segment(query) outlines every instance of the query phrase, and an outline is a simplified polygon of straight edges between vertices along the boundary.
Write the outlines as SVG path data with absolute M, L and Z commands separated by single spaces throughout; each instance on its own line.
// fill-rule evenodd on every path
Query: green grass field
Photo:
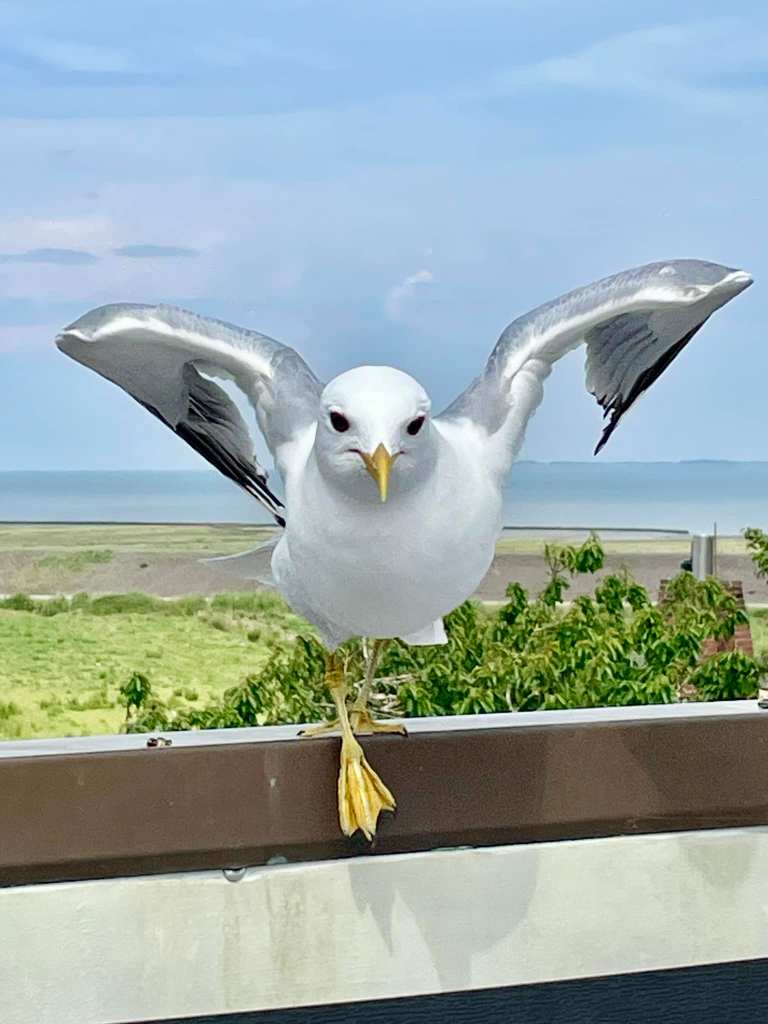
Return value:
M 283 644 L 306 626 L 271 593 L 221 595 L 209 602 L 194 598 L 165 602 L 139 595 L 74 600 L 71 609 L 54 614 L 0 607 L 0 738 L 99 734 L 119 731 L 125 711 L 118 702 L 118 688 L 137 670 L 147 675 L 163 700 L 205 700 L 232 686 L 264 664 L 274 646 Z
M 159 525 L 119 525 L 39 524 L 24 525 L 0 525 L 0 551 L 27 551 L 45 553 L 43 557 L 71 555 L 80 552 L 108 551 L 110 555 L 127 552 L 197 553 L 201 555 L 234 553 L 257 545 L 271 534 L 271 529 L 257 526 Z

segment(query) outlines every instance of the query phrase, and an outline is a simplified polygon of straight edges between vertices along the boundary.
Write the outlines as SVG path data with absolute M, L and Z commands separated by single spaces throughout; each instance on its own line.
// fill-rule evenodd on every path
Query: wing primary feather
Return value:
M 256 467 L 226 449 L 210 432 L 199 428 L 204 427 L 204 418 L 200 414 L 200 405 L 191 395 L 189 409 L 191 416 L 174 426 L 151 404 L 141 401 L 140 404 L 172 430 L 219 471 L 264 505 L 273 516 L 278 525 L 285 527 L 286 521 L 281 512 L 284 508 L 283 503 L 267 486 L 265 477 L 257 471 Z M 201 421 L 197 429 L 194 422 L 195 418 Z
M 594 450 L 594 455 L 598 454 L 605 445 L 618 425 L 622 417 L 635 402 L 655 381 L 668 367 L 710 318 L 706 317 L 663 353 L 657 361 L 640 374 L 626 397 L 617 393 L 609 403 L 605 401 L 606 395 L 599 401 L 604 410 L 604 416 L 610 415 L 610 420 L 603 432 Z

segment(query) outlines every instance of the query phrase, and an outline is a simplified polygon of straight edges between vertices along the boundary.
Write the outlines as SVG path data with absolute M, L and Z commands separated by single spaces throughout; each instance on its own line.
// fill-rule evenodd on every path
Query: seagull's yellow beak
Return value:
M 381 501 L 386 503 L 388 492 L 388 486 L 391 468 L 399 452 L 392 456 L 381 442 L 372 454 L 360 453 L 367 470 L 378 484 Z

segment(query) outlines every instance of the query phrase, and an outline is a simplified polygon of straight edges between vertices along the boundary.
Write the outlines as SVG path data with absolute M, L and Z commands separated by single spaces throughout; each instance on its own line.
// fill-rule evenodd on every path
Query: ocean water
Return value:
M 681 529 L 693 532 L 710 531 L 715 522 L 720 533 L 735 534 L 749 524 L 768 528 L 768 462 L 703 461 L 674 463 L 549 463 L 519 462 L 514 466 L 505 491 L 505 525 L 547 527 Z M 0 521 L 220 522 L 262 523 L 271 521 L 256 502 L 213 471 L 60 471 L 50 472 L 0 472 Z

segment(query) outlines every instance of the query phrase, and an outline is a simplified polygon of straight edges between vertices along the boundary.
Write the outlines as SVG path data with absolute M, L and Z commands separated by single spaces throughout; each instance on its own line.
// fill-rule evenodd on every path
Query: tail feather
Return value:
M 281 534 L 252 549 L 233 555 L 221 556 L 199 560 L 204 564 L 215 570 L 227 572 L 240 579 L 251 580 L 270 587 L 276 586 L 271 570 L 271 554 L 280 539 Z

